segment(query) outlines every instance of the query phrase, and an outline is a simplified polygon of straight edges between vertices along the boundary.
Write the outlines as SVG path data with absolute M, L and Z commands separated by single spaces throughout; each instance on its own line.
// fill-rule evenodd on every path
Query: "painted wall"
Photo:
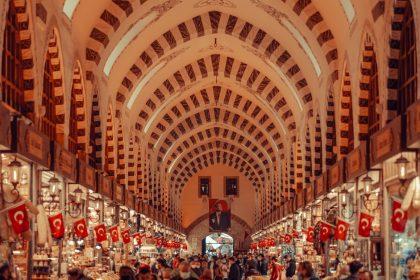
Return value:
M 208 212 L 208 201 L 204 202 L 201 198 L 198 197 L 198 178 L 201 176 L 207 176 L 211 177 L 211 198 L 228 199 L 224 197 L 224 176 L 235 176 L 239 177 L 239 197 L 235 198 L 231 205 L 231 212 L 247 222 L 251 228 L 254 224 L 255 200 L 255 193 L 252 186 L 246 178 L 238 171 L 231 167 L 220 164 L 217 164 L 202 170 L 193 176 L 185 186 L 181 195 L 181 201 L 182 223 L 183 227 L 187 227 L 198 218 Z

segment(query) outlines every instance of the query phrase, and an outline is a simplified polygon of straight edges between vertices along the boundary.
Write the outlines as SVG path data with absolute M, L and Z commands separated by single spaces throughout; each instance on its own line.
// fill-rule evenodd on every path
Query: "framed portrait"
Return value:
M 198 196 L 200 197 L 205 196 L 210 197 L 211 195 L 211 177 L 199 177 L 198 181 Z
M 239 182 L 239 178 L 237 177 L 225 177 L 224 182 L 225 197 L 226 196 L 239 196 L 239 188 L 238 184 Z

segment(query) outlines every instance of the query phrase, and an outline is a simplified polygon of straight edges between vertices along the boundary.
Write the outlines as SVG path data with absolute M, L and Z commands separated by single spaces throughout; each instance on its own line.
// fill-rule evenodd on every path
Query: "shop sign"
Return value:
M 419 149 L 420 147 L 420 100 L 416 102 L 408 108 L 407 113 L 407 146 L 408 148 L 412 148 Z
M 75 155 L 66 150 L 60 145 L 58 143 L 54 143 L 54 170 L 66 178 L 72 181 L 76 181 L 76 159 Z
M 11 147 L 12 138 L 11 121 L 11 116 L 10 111 L 6 109 L 3 105 L 0 104 L 0 136 L 1 134 L 0 141 L 0 150 L 9 150 Z
M 342 184 L 344 180 L 343 175 L 344 160 L 340 160 L 339 162 L 334 165 L 328 170 L 329 174 L 328 179 L 329 180 L 328 184 L 330 189 L 336 187 L 341 184 Z
M 85 162 L 79 159 L 77 162 L 78 162 L 78 178 L 77 182 L 87 188 L 97 193 L 96 175 L 95 169 L 89 165 Z
M 18 139 L 17 152 L 21 154 L 29 159 L 46 167 L 50 167 L 50 142 L 48 138 L 43 134 L 38 132 L 31 126 L 26 125 L 25 122 L 22 120 L 18 122 Z
M 359 176 L 364 173 L 366 172 L 366 142 L 362 142 L 361 141 L 360 146 L 357 147 L 347 155 L 346 160 L 346 178 L 348 179 L 352 179 Z
M 371 160 L 371 166 L 374 166 L 393 156 L 399 152 L 400 146 L 401 119 L 401 116 L 399 116 L 386 125 L 385 127 L 373 135 L 371 139 L 371 154 L 370 152 Z
M 126 190 L 125 197 L 126 199 L 126 203 L 127 207 L 131 209 L 132 210 L 136 210 L 135 207 L 135 197 L 133 193 L 127 189 Z
M 114 197 L 115 201 L 121 204 L 125 204 L 124 198 L 125 198 L 124 194 L 125 194 L 124 190 L 125 190 L 124 186 L 116 183 L 114 185 L 115 190 Z
M 325 173 L 323 173 L 323 174 L 316 178 L 315 185 L 315 198 L 317 198 L 322 195 L 326 193 L 325 175 Z
M 100 193 L 105 196 L 111 199 L 113 198 L 113 181 L 107 176 L 101 176 L 100 179 L 101 177 Z
M 306 204 L 311 203 L 314 199 L 314 189 L 313 185 L 308 185 L 308 187 L 304 190 L 306 199 Z
M 302 190 L 298 192 L 297 199 L 297 208 L 303 207 L 302 206 L 305 204 L 304 197 L 305 199 L 304 195 L 304 191 Z

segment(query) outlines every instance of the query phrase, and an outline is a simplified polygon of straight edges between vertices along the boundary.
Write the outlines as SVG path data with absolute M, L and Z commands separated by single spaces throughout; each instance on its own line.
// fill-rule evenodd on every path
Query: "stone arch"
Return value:
M 114 121 L 114 117 L 112 113 L 113 111 L 111 105 L 109 105 L 108 108 L 106 123 L 106 137 L 105 141 L 104 166 L 104 170 L 110 177 L 114 178 L 116 174 L 116 166 L 115 154 L 114 131 L 114 127 L 115 123 Z
M 102 169 L 102 138 L 101 121 L 100 114 L 99 93 L 97 87 L 94 87 L 92 91 L 91 115 L 90 130 L 89 135 L 90 133 L 89 142 L 89 164 L 93 167 L 98 169 Z
M 317 177 L 321 175 L 323 171 L 323 149 L 322 138 L 321 125 L 320 116 L 318 112 L 315 119 L 315 151 L 314 156 L 315 154 L 315 166 L 314 173 L 315 177 Z
M 327 94 L 327 100 L 326 131 L 326 143 L 325 147 L 326 153 L 326 164 L 327 168 L 333 165 L 337 160 L 337 156 L 336 145 L 337 147 L 336 134 L 335 110 L 334 93 L 332 84 L 330 84 Z
M 118 183 L 125 186 L 126 184 L 126 164 L 124 139 L 124 135 L 122 123 L 120 119 L 117 119 L 118 126 L 117 129 L 117 148 L 116 152 L 117 160 L 117 165 L 116 176 Z
M 346 64 L 343 70 L 342 84 L 341 85 L 340 114 L 339 121 L 340 119 L 340 128 L 339 126 L 340 134 L 340 157 L 343 157 L 353 150 L 355 144 L 354 133 L 353 112 L 353 108 L 351 86 L 351 79 L 349 71 Z

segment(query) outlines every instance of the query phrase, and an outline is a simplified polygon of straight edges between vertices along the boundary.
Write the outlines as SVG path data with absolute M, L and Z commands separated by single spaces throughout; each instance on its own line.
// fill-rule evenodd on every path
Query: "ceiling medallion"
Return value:
M 199 8 L 207 6 L 221 6 L 227 8 L 236 8 L 236 5 L 230 1 L 228 0 L 202 0 L 198 2 L 192 7 L 197 8 Z

